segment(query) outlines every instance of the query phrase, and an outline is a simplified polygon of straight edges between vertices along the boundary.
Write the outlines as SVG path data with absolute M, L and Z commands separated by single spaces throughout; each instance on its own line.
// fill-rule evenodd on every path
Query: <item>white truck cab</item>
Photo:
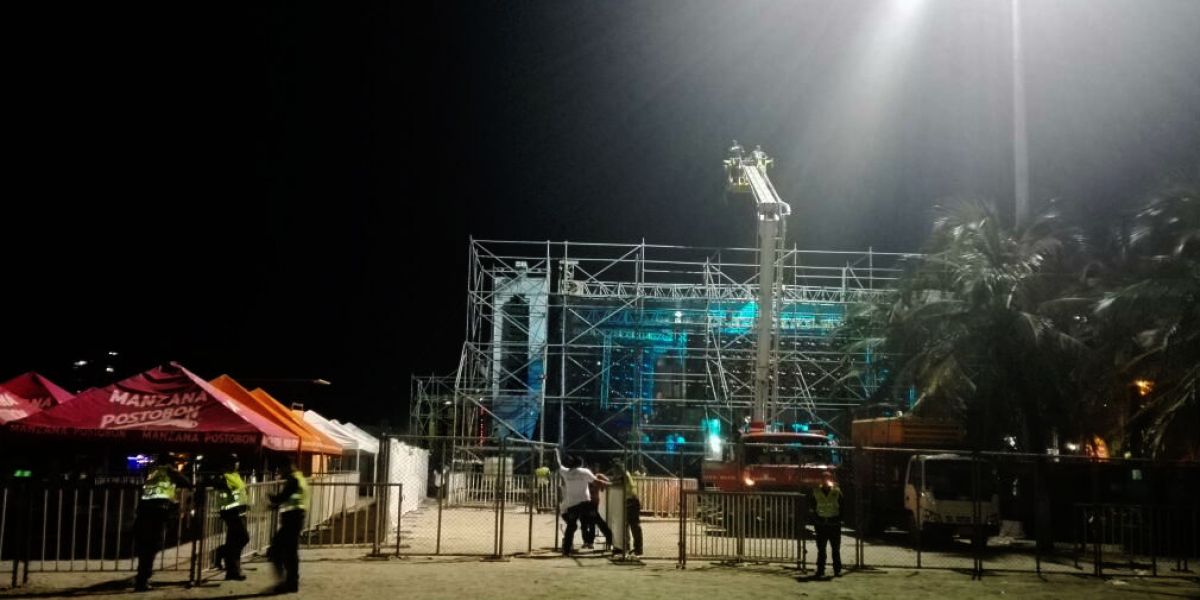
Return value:
M 968 535 L 972 532 L 976 513 L 973 498 L 977 490 L 979 497 L 979 519 L 990 536 L 999 527 L 999 500 L 993 466 L 981 460 L 976 466 L 970 456 L 955 454 L 916 454 L 909 459 L 905 477 L 904 506 L 911 519 L 912 530 L 920 530 L 924 537 L 948 539 L 957 534 Z M 976 467 L 978 471 L 978 482 L 974 481 Z

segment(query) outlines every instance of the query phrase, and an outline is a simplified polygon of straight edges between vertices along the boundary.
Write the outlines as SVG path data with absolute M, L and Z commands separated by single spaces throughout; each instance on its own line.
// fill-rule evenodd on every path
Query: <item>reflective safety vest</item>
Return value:
M 285 500 L 282 505 L 280 511 L 285 512 L 295 510 L 307 510 L 309 505 L 309 486 L 307 481 L 300 470 L 292 471 L 292 477 L 296 479 L 299 488 Z
M 816 501 L 816 511 L 819 518 L 832 518 L 840 515 L 840 508 L 839 503 L 842 496 L 840 489 L 832 487 L 827 495 L 819 486 L 814 492 L 814 497 Z
M 142 501 L 159 500 L 166 500 L 172 502 L 176 502 L 176 487 L 168 472 L 169 467 L 165 466 L 159 466 L 151 470 L 143 487 L 141 498 Z
M 232 509 L 241 506 L 248 505 L 248 496 L 245 483 L 238 473 L 234 472 L 224 474 L 226 489 L 219 489 L 220 499 L 220 510 L 223 511 Z
M 623 474 L 623 482 L 626 500 L 635 499 L 637 498 L 636 476 L 626 469 Z

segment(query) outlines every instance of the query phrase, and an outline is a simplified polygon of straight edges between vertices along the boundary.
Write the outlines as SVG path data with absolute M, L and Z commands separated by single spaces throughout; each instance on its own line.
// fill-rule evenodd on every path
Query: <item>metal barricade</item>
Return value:
M 301 549 L 344 548 L 370 548 L 371 554 L 378 555 L 400 551 L 403 485 L 398 483 L 360 483 L 355 473 L 354 477 L 330 477 L 314 476 L 309 483 L 310 501 L 300 539 Z M 247 485 L 249 509 L 245 514 L 250 541 L 243 550 L 243 556 L 262 555 L 266 553 L 279 526 L 279 512 L 271 503 L 271 496 L 282 490 L 283 482 L 274 481 Z M 200 571 L 212 571 L 218 549 L 224 542 L 226 527 L 215 502 L 208 502 L 203 530 L 196 548 Z
M 405 516 L 405 539 L 399 550 L 405 555 L 513 556 L 558 546 L 558 495 L 557 474 L 539 477 L 536 469 L 553 464 L 552 454 L 547 456 L 552 445 L 520 440 L 489 441 L 489 446 L 470 438 L 426 438 L 418 436 L 396 437 L 404 442 L 427 445 L 432 496 L 412 505 L 416 508 Z
M 81 483 L 77 485 L 18 484 L 0 488 L 0 559 L 13 562 L 13 584 L 26 580 L 29 572 L 132 571 L 136 568 L 134 524 L 140 502 L 141 486 L 133 484 L 91 485 Z M 159 571 L 181 571 L 191 569 L 191 544 L 195 537 L 194 490 L 182 489 L 179 493 L 180 502 L 168 514 L 155 567 Z M 24 572 L 17 578 L 17 565 Z
M 802 569 L 806 567 L 806 496 L 798 493 L 771 493 L 686 491 L 682 493 L 679 514 L 679 564 L 685 567 L 689 558 L 695 558 L 735 562 L 764 562 L 793 563 Z
M 657 476 L 644 476 L 637 479 L 636 484 L 643 514 L 670 518 L 677 517 L 680 506 L 680 490 L 686 492 L 698 490 L 698 480 L 694 478 L 684 478 Z

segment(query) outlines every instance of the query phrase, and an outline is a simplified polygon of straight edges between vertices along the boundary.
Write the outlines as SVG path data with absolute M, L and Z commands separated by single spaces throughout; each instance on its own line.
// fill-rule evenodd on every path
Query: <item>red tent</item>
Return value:
M 0 424 L 21 420 L 40 411 L 37 406 L 25 399 L 0 386 Z
M 10 430 L 17 433 L 58 436 L 79 439 L 107 439 L 158 442 L 190 445 L 259 446 L 281 451 L 296 451 L 300 445 L 298 437 L 243 406 L 199 377 L 176 363 L 170 363 L 106 387 L 86 390 L 69 402 L 41 412 L 9 425 Z
M 71 400 L 74 395 L 35 372 L 27 372 L 0 384 L 0 388 L 4 388 L 13 394 L 22 398 L 34 405 L 39 409 L 44 410 Z

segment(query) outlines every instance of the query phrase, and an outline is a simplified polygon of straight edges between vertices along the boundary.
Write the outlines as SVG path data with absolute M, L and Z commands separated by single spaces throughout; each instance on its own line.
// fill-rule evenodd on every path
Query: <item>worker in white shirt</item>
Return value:
M 562 516 L 566 524 L 562 545 L 563 556 L 569 556 L 572 551 L 574 535 L 580 520 L 586 525 L 595 523 L 608 540 L 614 539 L 606 523 L 601 521 L 592 502 L 589 487 L 590 483 L 600 481 L 593 472 L 580 466 L 579 460 L 569 456 L 565 462 L 555 447 L 555 456 L 559 466 L 559 473 L 563 481 Z M 614 553 L 622 553 L 621 549 L 614 549 Z

